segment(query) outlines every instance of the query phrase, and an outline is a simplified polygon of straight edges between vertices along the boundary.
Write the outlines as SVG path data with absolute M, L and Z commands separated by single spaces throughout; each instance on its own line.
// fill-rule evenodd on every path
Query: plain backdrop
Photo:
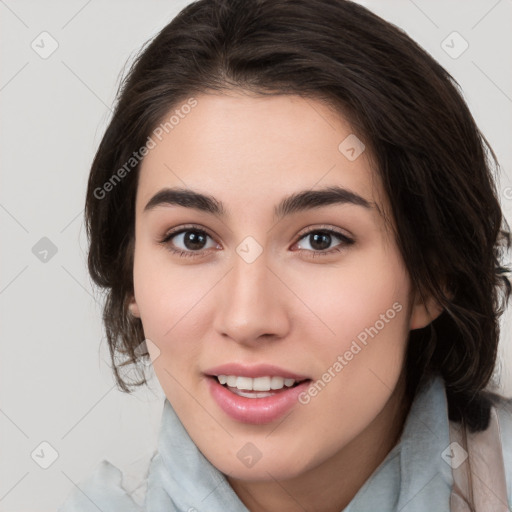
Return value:
M 83 205 L 90 163 L 108 121 L 121 73 L 138 49 L 174 17 L 189 1 L 95 0 L 28 1 L 0 0 L 0 45 L 1 158 L 0 217 L 2 239 L 0 274 L 1 341 L 0 376 L 0 511 L 55 511 L 69 492 L 105 458 L 124 470 L 144 461 L 155 445 L 164 395 L 154 377 L 150 388 L 127 396 L 116 389 L 109 365 L 109 359 L 101 322 L 101 296 L 93 291 L 86 269 L 87 242 L 83 222 Z M 512 0 L 433 1 L 421 0 L 377 0 L 360 2 L 402 28 L 455 76 L 481 129 L 493 147 L 503 167 L 498 186 L 505 215 L 510 219 L 512 208 L 512 141 L 512 57 Z M 505 394 L 512 395 L 512 361 L 510 312 L 504 317 L 500 361 L 508 366 L 501 376 L 501 387 Z

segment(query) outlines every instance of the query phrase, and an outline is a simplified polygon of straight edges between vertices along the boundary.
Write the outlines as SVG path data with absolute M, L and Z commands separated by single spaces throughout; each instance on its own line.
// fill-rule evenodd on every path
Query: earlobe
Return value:
M 416 294 L 410 319 L 410 330 L 419 329 L 424 328 L 437 318 L 445 309 L 430 295 L 426 302 L 422 301 L 420 295 Z
M 132 298 L 129 303 L 128 308 L 131 315 L 137 318 L 140 318 L 140 312 L 136 301 L 133 295 Z

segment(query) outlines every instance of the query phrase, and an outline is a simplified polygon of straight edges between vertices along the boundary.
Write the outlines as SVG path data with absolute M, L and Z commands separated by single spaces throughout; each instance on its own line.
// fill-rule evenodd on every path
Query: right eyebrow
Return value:
M 144 212 L 149 211 L 159 206 L 172 205 L 176 205 L 184 207 L 197 209 L 220 217 L 225 216 L 225 211 L 221 202 L 217 201 L 214 197 L 202 194 L 188 189 L 170 188 L 164 188 L 155 194 L 145 206 Z

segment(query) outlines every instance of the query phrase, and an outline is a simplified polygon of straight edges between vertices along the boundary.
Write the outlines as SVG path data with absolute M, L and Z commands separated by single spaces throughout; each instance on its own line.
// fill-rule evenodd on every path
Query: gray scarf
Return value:
M 456 469 L 449 466 L 449 447 L 455 431 L 448 419 L 444 381 L 438 376 L 418 392 L 408 415 L 400 441 L 391 451 L 358 492 L 351 502 L 342 512 L 366 512 L 376 510 L 380 512 L 433 512 L 466 512 L 470 510 L 465 501 L 454 494 L 454 480 L 463 487 L 465 463 Z M 151 460 L 143 480 L 147 485 L 144 506 L 138 505 L 134 494 L 126 491 L 122 484 L 122 471 L 104 460 L 95 472 L 72 493 L 58 512 L 249 512 L 232 489 L 225 476 L 208 461 L 193 442 L 169 402 L 165 399 L 157 449 Z M 471 441 L 470 451 L 475 451 L 476 458 L 494 469 L 482 492 L 477 492 L 477 512 L 507 512 L 507 489 L 505 481 L 505 468 L 511 466 L 512 444 L 506 444 L 506 464 L 503 464 L 498 423 L 494 421 L 491 428 Z M 501 411 L 503 440 L 512 439 L 512 417 Z M 484 492 L 494 486 L 493 493 Z M 480 468 L 479 474 L 487 474 Z

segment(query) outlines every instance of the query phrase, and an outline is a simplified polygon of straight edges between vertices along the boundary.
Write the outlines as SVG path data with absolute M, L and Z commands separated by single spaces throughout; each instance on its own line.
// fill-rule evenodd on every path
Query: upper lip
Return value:
M 310 378 L 270 364 L 245 365 L 238 363 L 228 363 L 207 369 L 204 373 L 210 376 L 231 375 L 254 378 L 268 376 L 276 376 L 293 379 L 297 381 L 307 380 Z

